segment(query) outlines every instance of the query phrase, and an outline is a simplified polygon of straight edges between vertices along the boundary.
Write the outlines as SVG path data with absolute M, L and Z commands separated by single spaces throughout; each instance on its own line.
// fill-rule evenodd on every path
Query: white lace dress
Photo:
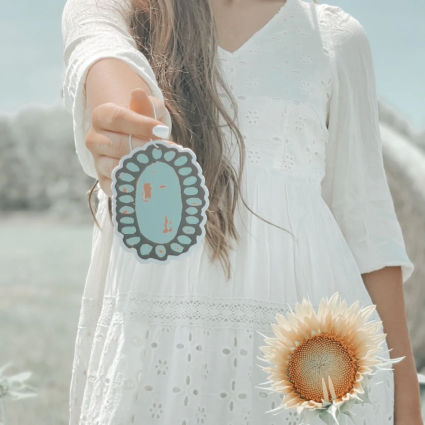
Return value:
M 282 397 L 255 388 L 268 377 L 258 365 L 264 340 L 257 331 L 272 335 L 270 324 L 278 312 L 283 313 L 307 295 L 316 307 L 322 297 L 338 291 L 349 304 L 358 299 L 362 305 L 372 304 L 360 274 L 390 266 L 401 265 L 404 283 L 413 272 L 384 173 L 372 57 L 367 35 L 359 22 L 337 6 L 309 4 L 303 0 L 288 0 L 278 13 L 234 54 L 219 49 L 218 56 L 227 81 L 238 103 L 238 120 L 248 150 L 242 190 L 247 203 L 260 216 L 292 232 L 293 236 L 257 218 L 240 203 L 235 217 L 241 240 L 231 256 L 234 277 L 228 282 L 219 263 L 211 264 L 203 242 L 188 256 L 164 265 L 138 263 L 134 255 L 123 250 L 109 220 L 105 196 L 102 191 L 97 217 L 104 232 L 94 227 L 91 263 L 83 296 L 70 394 L 70 425 L 293 425 L 300 422 L 296 413 L 286 412 L 277 416 L 265 412 L 279 405 Z M 152 70 L 128 33 L 128 0 L 67 0 L 62 21 L 65 60 L 64 103 L 73 115 L 76 149 L 85 172 L 96 178 L 92 157 L 85 146 L 85 135 L 90 126 L 90 115 L 86 112 L 84 84 L 88 69 L 96 61 L 107 56 L 124 61 L 146 80 L 157 97 L 162 98 Z M 355 405 L 357 425 L 393 425 L 393 372 L 381 372 L 377 379 L 383 383 L 373 387 L 371 398 L 375 405 Z

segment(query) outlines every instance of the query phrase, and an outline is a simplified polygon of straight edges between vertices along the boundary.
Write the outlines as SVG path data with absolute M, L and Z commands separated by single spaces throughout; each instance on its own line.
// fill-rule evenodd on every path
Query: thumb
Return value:
M 131 92 L 130 107 L 131 110 L 139 114 L 150 117 L 155 118 L 155 115 L 158 121 L 167 126 L 168 130 L 168 137 L 163 139 L 172 144 L 177 144 L 171 141 L 165 140 L 170 137 L 170 132 L 167 123 L 168 123 L 167 118 L 170 119 L 170 115 L 163 101 L 153 96 L 148 96 L 147 92 L 143 89 L 139 88 L 135 89 Z
M 142 115 L 154 118 L 156 115 L 156 119 L 164 124 L 166 123 L 166 118 L 169 113 L 163 101 L 158 99 L 153 96 L 149 96 L 144 89 L 139 88 L 132 91 L 131 96 L 130 105 L 130 109 Z

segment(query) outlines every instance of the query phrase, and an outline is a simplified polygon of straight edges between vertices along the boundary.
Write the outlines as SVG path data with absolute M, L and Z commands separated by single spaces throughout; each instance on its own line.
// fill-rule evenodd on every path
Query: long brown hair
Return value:
M 228 236 L 238 241 L 239 235 L 234 223 L 234 215 L 239 195 L 250 211 L 262 220 L 289 233 L 293 233 L 262 218 L 249 208 L 242 196 L 240 188 L 245 158 L 245 146 L 243 137 L 234 119 L 220 99 L 218 88 L 220 85 L 230 102 L 232 111 L 237 113 L 237 104 L 220 73 L 217 62 L 217 36 L 211 0 L 132 0 L 134 8 L 130 28 L 139 50 L 146 56 L 153 70 L 172 120 L 172 139 L 180 144 L 193 150 L 202 169 L 209 195 L 209 209 L 207 210 L 206 239 L 212 250 L 212 262 L 219 258 L 226 271 L 227 279 L 231 276 L 229 254 L 232 248 Z M 227 156 L 225 137 L 219 121 L 221 116 L 238 146 L 240 167 L 238 173 Z M 89 205 L 93 214 L 91 198 L 98 182 L 89 190 Z M 111 197 L 108 202 L 110 216 L 112 214 Z

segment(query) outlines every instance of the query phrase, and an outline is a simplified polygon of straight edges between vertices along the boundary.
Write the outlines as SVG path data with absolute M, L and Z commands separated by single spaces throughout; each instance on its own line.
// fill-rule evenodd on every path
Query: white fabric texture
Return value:
M 281 397 L 258 388 L 268 377 L 259 367 L 260 346 L 265 345 L 262 334 L 272 336 L 271 325 L 277 312 L 284 313 L 307 296 L 316 307 L 322 298 L 338 291 L 349 305 L 358 299 L 363 306 L 372 303 L 360 274 L 392 265 L 401 265 L 405 283 L 414 269 L 407 255 L 384 172 L 377 109 L 374 71 L 368 38 L 360 23 L 339 7 L 288 0 L 278 13 L 233 54 L 219 48 L 218 56 L 224 76 L 238 104 L 237 119 L 248 150 L 241 189 L 246 203 L 261 217 L 291 232 L 269 225 L 248 211 L 240 201 L 235 215 L 236 225 L 241 237 L 231 254 L 232 278 L 227 282 L 221 265 L 210 261 L 205 240 L 188 256 L 164 265 L 138 263 L 134 255 L 122 249 L 108 216 L 106 195 L 100 191 L 97 218 L 103 230 L 94 227 L 91 263 L 86 282 L 77 337 L 70 394 L 70 424 L 89 425 L 157 424 L 162 425 L 256 425 L 299 424 L 299 417 L 290 410 L 276 416 L 266 412 L 280 404 Z M 85 107 L 84 83 L 89 67 L 100 58 L 115 57 L 127 63 L 147 82 L 158 97 L 162 97 L 147 59 L 138 51 L 128 32 L 129 1 L 111 0 L 67 0 L 62 21 L 65 60 L 64 103 L 73 116 L 76 148 L 86 174 L 97 176 L 84 139 L 91 122 Z M 370 397 L 375 404 L 356 405 L 353 411 L 357 425 L 393 425 L 394 375 L 389 371 L 378 374 Z M 381 320 L 376 311 L 372 320 Z

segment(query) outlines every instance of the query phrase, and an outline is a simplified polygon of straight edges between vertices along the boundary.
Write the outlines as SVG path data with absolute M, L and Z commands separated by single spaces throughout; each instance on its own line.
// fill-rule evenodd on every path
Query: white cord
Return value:
M 153 110 L 154 115 L 154 119 L 157 120 L 156 108 L 155 108 L 154 104 L 150 98 L 149 99 L 151 102 Z

